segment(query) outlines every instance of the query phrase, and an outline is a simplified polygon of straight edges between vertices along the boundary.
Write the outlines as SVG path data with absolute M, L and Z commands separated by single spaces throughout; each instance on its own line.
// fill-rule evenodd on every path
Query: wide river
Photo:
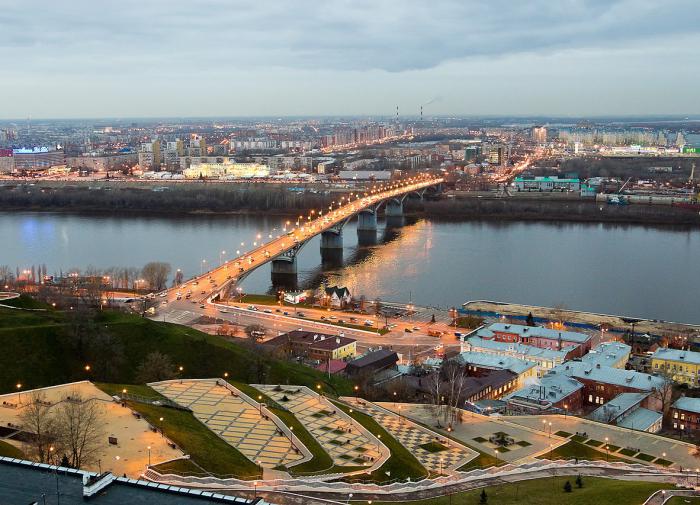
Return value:
M 594 224 L 451 222 L 419 220 L 389 231 L 381 222 L 376 245 L 359 246 L 354 221 L 345 227 L 342 265 L 321 267 L 318 236 L 303 248 L 298 258 L 299 284 L 305 288 L 316 287 L 324 282 L 347 286 L 355 296 L 441 307 L 455 306 L 469 300 L 485 299 L 549 306 L 564 304 L 567 308 L 700 324 L 700 307 L 697 296 L 700 288 L 700 230 Z M 21 269 L 45 263 L 50 273 L 67 272 L 72 268 L 124 266 L 140 267 L 149 261 L 165 261 L 191 275 L 251 247 L 258 235 L 279 234 L 286 218 L 275 216 L 116 217 L 12 212 L 0 214 L 0 264 Z M 272 290 L 269 264 L 257 270 L 242 283 L 245 292 L 267 292 Z

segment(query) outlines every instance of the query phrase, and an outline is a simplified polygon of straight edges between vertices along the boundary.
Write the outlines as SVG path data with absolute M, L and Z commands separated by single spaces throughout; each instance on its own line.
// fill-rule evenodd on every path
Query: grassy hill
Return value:
M 329 379 L 318 371 L 299 365 L 267 357 L 244 345 L 179 325 L 152 321 L 138 316 L 112 311 L 97 312 L 89 315 L 89 322 L 68 312 L 57 311 L 47 307 L 46 311 L 29 311 L 0 308 L 0 392 L 16 391 L 15 385 L 19 382 L 27 389 L 86 379 L 104 382 L 136 384 L 136 371 L 138 366 L 150 352 L 158 351 L 169 356 L 174 365 L 184 367 L 183 376 L 192 378 L 221 377 L 226 371 L 230 379 L 242 382 L 257 382 L 261 380 L 268 383 L 315 385 L 323 382 L 325 390 L 350 395 L 351 387 L 345 379 L 334 377 Z M 24 297 L 15 302 L 20 306 L 38 306 L 31 300 Z M 85 365 L 90 365 L 90 371 L 85 370 Z

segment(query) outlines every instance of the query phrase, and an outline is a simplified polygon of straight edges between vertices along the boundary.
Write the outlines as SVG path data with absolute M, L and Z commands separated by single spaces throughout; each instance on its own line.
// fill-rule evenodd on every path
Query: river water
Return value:
M 700 283 L 700 230 L 598 224 L 503 223 L 471 221 L 447 222 L 420 219 L 392 229 L 380 223 L 376 245 L 359 245 L 354 221 L 345 227 L 342 264 L 322 264 L 318 236 L 307 244 L 298 257 L 298 281 L 301 287 L 315 287 L 324 282 L 348 286 L 353 295 L 439 307 L 455 306 L 469 300 L 486 299 L 547 306 L 561 304 L 573 309 L 695 323 L 700 323 L 700 306 L 696 297 Z M 14 212 L 0 214 L 0 264 L 21 269 L 45 263 L 50 273 L 67 272 L 72 268 L 124 266 L 140 267 L 149 261 L 165 261 L 184 271 L 186 277 L 252 246 L 257 237 L 280 233 L 286 218 L 271 216 L 116 217 L 111 216 L 48 214 Z M 242 283 L 246 292 L 265 292 L 273 290 L 269 264 L 257 270 Z

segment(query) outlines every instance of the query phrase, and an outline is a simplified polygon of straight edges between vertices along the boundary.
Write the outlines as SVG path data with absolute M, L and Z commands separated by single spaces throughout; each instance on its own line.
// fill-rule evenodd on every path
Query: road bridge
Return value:
M 365 192 L 351 193 L 342 197 L 327 208 L 311 210 L 306 216 L 299 216 L 295 223 L 288 221 L 281 234 L 259 245 L 254 241 L 254 249 L 225 262 L 218 267 L 208 271 L 181 286 L 173 287 L 163 294 L 169 301 L 185 297 L 189 290 L 194 301 L 200 301 L 226 298 L 231 288 L 260 266 L 272 262 L 272 275 L 295 276 L 297 271 L 297 255 L 310 239 L 320 234 L 322 255 L 343 249 L 342 232 L 346 224 L 357 215 L 358 222 L 357 231 L 361 239 L 377 235 L 377 215 L 383 206 L 388 220 L 403 218 L 403 204 L 406 198 L 423 198 L 428 191 L 440 191 L 443 178 L 422 175 L 407 179 L 379 184 Z

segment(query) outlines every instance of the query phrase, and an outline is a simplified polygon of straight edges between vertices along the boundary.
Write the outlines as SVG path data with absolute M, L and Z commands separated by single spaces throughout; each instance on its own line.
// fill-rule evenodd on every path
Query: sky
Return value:
M 563 116 L 640 115 L 695 115 L 700 114 L 700 0 L 187 0 L 0 0 L 0 118 L 160 117 L 328 115 L 393 115 L 397 104 L 402 115 L 416 115 L 423 103 L 425 115 L 552 115 Z

